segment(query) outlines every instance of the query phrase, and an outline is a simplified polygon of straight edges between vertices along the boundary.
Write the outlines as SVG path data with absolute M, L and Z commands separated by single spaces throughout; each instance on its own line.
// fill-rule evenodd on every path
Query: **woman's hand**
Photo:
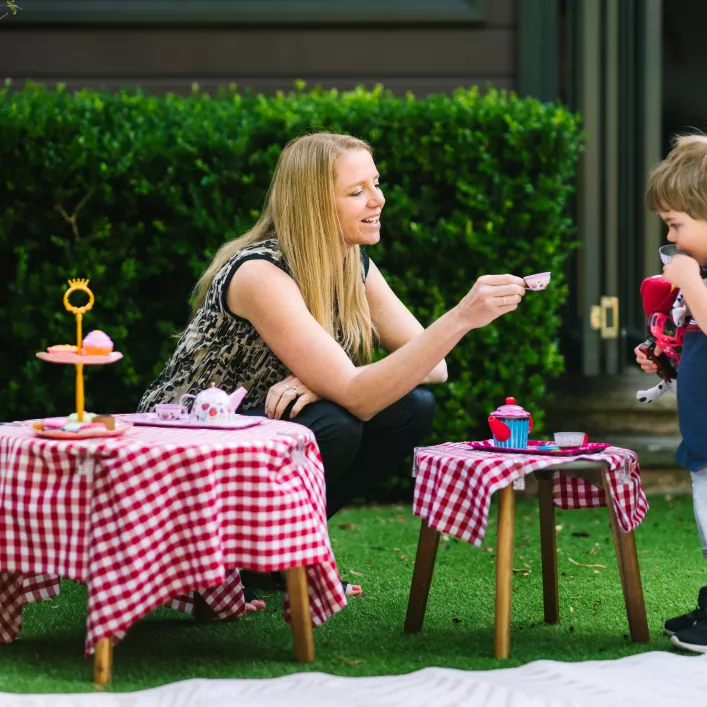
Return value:
M 294 375 L 290 376 L 270 388 L 265 401 L 265 411 L 269 419 L 280 419 L 291 402 L 296 399 L 289 416 L 293 420 L 305 406 L 322 398 L 306 386 Z
M 499 317 L 516 309 L 526 293 L 525 282 L 522 278 L 508 274 L 503 275 L 486 275 L 479 277 L 471 289 L 461 301 L 459 305 L 462 315 L 469 325 L 471 329 L 485 326 Z
M 650 374 L 654 374 L 658 372 L 658 367 L 655 361 L 651 361 L 637 346 L 634 350 L 636 357 L 636 361 L 643 371 Z M 656 346 L 654 352 L 655 357 L 659 356 L 663 352 L 660 348 Z

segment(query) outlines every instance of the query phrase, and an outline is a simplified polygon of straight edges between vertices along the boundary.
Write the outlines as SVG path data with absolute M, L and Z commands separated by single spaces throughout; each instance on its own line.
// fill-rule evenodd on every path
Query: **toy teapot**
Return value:
M 246 388 L 240 387 L 230 395 L 212 383 L 212 387 L 206 389 L 195 395 L 185 394 L 180 397 L 179 402 L 183 406 L 185 399 L 193 398 L 189 421 L 193 423 L 226 424 L 232 422 L 237 409 L 248 392 Z
M 527 447 L 529 434 L 533 427 L 533 420 L 532 415 L 516 404 L 516 400 L 512 397 L 507 397 L 505 403 L 490 415 L 488 419 L 493 437 L 494 446 L 507 448 L 522 449 Z

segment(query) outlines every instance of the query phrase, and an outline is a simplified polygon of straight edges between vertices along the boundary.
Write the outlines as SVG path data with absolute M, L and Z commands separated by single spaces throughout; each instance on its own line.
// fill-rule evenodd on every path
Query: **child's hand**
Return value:
M 644 372 L 651 374 L 656 374 L 658 370 L 657 364 L 653 361 L 649 360 L 645 354 L 640 349 L 638 345 L 634 350 L 637 362 Z M 654 350 L 654 356 L 658 356 L 663 352 L 657 345 Z
M 663 267 L 663 276 L 666 281 L 680 289 L 684 289 L 694 280 L 701 280 L 699 265 L 692 257 L 686 255 L 678 254 L 673 257 L 672 261 Z

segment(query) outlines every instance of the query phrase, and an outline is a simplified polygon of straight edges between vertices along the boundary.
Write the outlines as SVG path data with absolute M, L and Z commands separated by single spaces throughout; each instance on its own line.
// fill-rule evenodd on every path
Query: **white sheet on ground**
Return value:
M 687 656 L 661 651 L 656 651 L 615 660 L 579 662 L 537 661 L 520 667 L 485 671 L 467 671 L 439 668 L 428 668 L 406 675 L 379 677 L 345 678 L 318 672 L 302 673 L 271 679 L 192 679 L 134 693 L 43 694 L 27 695 L 0 693 L 1 707 L 370 707 L 448 707 L 459 705 L 479 707 L 667 707 L 674 705 L 707 705 L 707 656 Z

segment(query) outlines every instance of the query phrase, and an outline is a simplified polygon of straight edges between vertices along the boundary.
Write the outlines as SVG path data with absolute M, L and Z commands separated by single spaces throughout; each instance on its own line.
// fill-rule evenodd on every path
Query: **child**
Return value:
M 701 267 L 707 266 L 707 136 L 691 135 L 678 138 L 672 151 L 651 173 L 646 196 L 647 208 L 658 213 L 669 229 L 667 239 L 689 255 L 677 255 L 663 268 L 664 279 L 679 289 L 687 306 L 685 321 L 686 326 L 677 389 L 678 415 L 682 441 L 676 452 L 676 460 L 691 473 L 695 516 L 704 557 L 707 558 L 707 418 L 703 404 L 707 396 L 707 288 Z M 707 654 L 707 586 L 700 588 L 697 608 L 692 612 L 667 620 L 663 629 L 676 647 Z M 655 373 L 658 367 L 636 348 L 637 363 L 647 372 Z

